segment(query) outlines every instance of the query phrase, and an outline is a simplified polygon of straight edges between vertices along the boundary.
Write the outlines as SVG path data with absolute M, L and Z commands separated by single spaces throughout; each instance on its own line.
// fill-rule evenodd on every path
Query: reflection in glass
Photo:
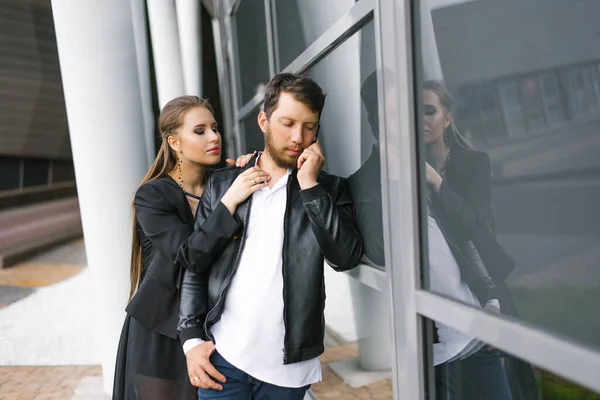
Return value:
M 431 11 L 439 57 L 446 86 L 451 88 L 454 101 L 451 118 L 454 125 L 470 139 L 477 150 L 454 150 L 449 142 L 449 164 L 436 162 L 445 152 L 444 146 L 425 152 L 432 158 L 429 183 L 432 213 L 449 242 L 456 241 L 459 247 L 472 242 L 496 288 L 501 313 L 532 323 L 570 340 L 600 349 L 600 324 L 596 304 L 600 303 L 600 166 L 600 106 L 598 93 L 600 56 L 590 43 L 597 41 L 597 17 L 600 13 L 600 2 L 590 0 L 545 2 L 535 0 L 531 2 L 438 2 Z M 460 267 L 460 278 L 485 306 L 466 269 Z M 436 246 L 429 242 L 429 271 Z M 432 185 L 436 179 L 434 172 L 442 179 L 439 192 Z M 419 137 L 426 143 L 427 138 L 422 131 Z M 433 291 L 435 278 L 430 276 Z
M 381 182 L 379 166 L 379 149 L 377 123 L 377 101 L 375 69 L 375 39 L 374 24 L 371 20 L 357 32 L 310 69 L 308 74 L 321 85 L 327 96 L 320 122 L 319 140 L 326 158 L 325 171 L 340 176 L 347 177 L 355 205 L 357 224 L 365 245 L 367 255 L 361 261 L 369 267 L 383 267 L 385 258 L 382 231 Z M 390 326 L 389 297 L 384 288 L 376 289 L 347 275 L 331 272 L 331 268 L 325 268 L 325 281 L 327 303 L 325 309 L 325 318 L 328 332 L 333 331 L 346 342 L 354 343 L 353 359 L 331 364 L 329 368 L 345 381 L 352 379 L 356 382 L 363 380 L 364 386 L 344 390 L 340 389 L 334 397 L 342 399 L 367 398 L 372 393 L 374 398 L 392 399 L 392 344 Z M 332 396 L 315 385 L 313 390 L 318 398 Z M 386 276 L 378 271 L 377 276 Z
M 265 145 L 264 142 L 264 135 L 259 126 L 257 122 L 258 115 L 260 110 L 256 108 L 256 110 L 248 115 L 244 120 L 242 124 L 243 126 L 243 132 L 245 140 L 245 154 L 251 153 L 255 151 L 262 151 Z
M 529 385 L 531 390 L 525 397 L 514 393 L 521 393 L 520 382 L 514 379 L 522 365 L 527 365 L 524 361 L 492 347 L 485 345 L 476 353 L 470 357 L 459 359 L 443 364 L 434 366 L 432 377 L 435 389 L 435 396 L 428 394 L 426 398 L 438 400 L 504 400 L 508 399 L 541 400 L 600 400 L 600 395 L 539 368 L 535 367 L 531 370 Z M 510 389 L 510 393 L 492 391 L 500 381 L 504 381 Z M 426 326 L 433 329 L 441 324 L 427 319 Z M 429 341 L 427 346 L 435 352 L 436 344 Z
M 319 0 L 274 0 L 274 13 L 276 20 L 276 40 L 279 59 L 279 69 L 285 68 L 311 44 L 328 29 L 346 12 L 355 4 L 354 0 L 323 1 Z
M 237 47 L 238 63 L 240 70 L 238 74 L 241 88 L 241 93 L 239 93 L 241 105 L 245 104 L 261 91 L 263 87 L 267 84 L 270 78 L 266 28 L 264 0 L 245 0 L 241 2 L 235 16 L 235 29 L 237 40 Z

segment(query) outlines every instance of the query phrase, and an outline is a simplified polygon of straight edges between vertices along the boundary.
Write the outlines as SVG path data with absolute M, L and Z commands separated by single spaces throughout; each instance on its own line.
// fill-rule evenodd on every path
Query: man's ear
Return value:
M 262 111 L 258 114 L 257 121 L 259 126 L 262 132 L 265 133 L 267 132 L 268 125 L 269 123 L 268 118 L 265 112 L 263 111 Z

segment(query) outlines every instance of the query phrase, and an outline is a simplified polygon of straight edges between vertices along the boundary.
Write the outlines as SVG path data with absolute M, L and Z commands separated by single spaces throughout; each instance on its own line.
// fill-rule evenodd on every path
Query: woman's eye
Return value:
M 283 125 L 287 127 L 291 127 L 293 124 L 294 123 L 288 122 L 283 122 Z
M 196 130 L 193 132 L 199 135 L 201 135 L 205 133 L 205 131 L 203 130 Z
M 426 116 L 430 116 L 435 115 L 437 111 L 437 107 L 433 106 L 425 106 L 425 114 Z

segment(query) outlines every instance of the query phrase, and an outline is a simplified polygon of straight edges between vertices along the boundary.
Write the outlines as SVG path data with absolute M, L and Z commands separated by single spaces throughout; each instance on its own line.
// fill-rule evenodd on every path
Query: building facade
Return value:
M 89 262 L 98 277 L 98 299 L 103 315 L 106 382 L 110 381 L 127 282 L 129 219 L 128 202 L 152 155 L 143 127 L 150 101 L 164 105 L 163 96 L 199 92 L 217 101 L 228 157 L 264 148 L 264 139 L 256 123 L 267 81 L 278 72 L 307 73 L 328 92 L 319 132 L 328 172 L 348 178 L 356 204 L 358 224 L 366 245 L 362 265 L 345 275 L 326 269 L 326 324 L 329 335 L 339 342 L 357 343 L 357 359 L 329 367 L 359 393 L 366 393 L 370 384 L 382 385 L 394 399 L 441 399 L 435 384 L 440 372 L 436 358 L 436 333 L 447 328 L 473 345 L 497 348 L 514 399 L 600 399 L 600 321 L 596 308 L 600 295 L 600 167 L 600 32 L 596 22 L 600 9 L 595 0 L 414 0 L 202 0 L 202 29 L 187 29 L 201 18 L 198 12 L 183 12 L 201 4 L 197 1 L 52 1 L 62 76 Z M 452 178 L 445 176 L 458 152 L 447 148 L 450 158 L 436 172 L 452 189 L 445 189 L 462 215 L 470 216 L 475 202 L 491 203 L 495 219 L 485 230 L 515 265 L 497 284 L 505 289 L 498 313 L 487 312 L 480 300 L 465 304 L 450 293 L 438 290 L 451 276 L 438 273 L 440 243 L 432 240 L 438 221 L 430 213 L 431 165 L 435 161 L 430 117 L 440 112 L 489 160 Z M 428 80 L 443 80 L 454 99 L 452 107 L 438 103 L 424 87 Z M 98 203 L 95 196 L 118 173 L 122 182 Z M 85 123 L 100 114 L 113 129 L 108 132 Z M 95 169 L 108 155 L 128 162 L 125 172 L 120 163 L 105 163 L 103 172 Z M 484 179 L 483 191 L 469 191 L 474 180 Z M 462 379 L 485 382 L 471 371 Z M 201 65 L 200 80 L 193 76 L 193 65 Z M 497 259 L 486 257 L 485 266 L 490 269 Z M 92 101 L 84 96 L 91 91 L 100 94 Z M 201 63 L 190 63 L 201 49 Z M 112 26 L 111 35 L 104 34 L 103 26 Z M 515 375 L 514 364 L 526 370 Z M 466 222 L 483 220 L 477 215 Z

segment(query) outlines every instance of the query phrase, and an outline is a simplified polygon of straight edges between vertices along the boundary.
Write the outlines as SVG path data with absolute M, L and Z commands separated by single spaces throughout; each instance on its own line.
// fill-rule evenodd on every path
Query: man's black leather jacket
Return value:
M 355 210 L 346 179 L 321 173 L 318 180 L 319 184 L 309 189 L 301 190 L 294 170 L 289 176 L 287 187 L 287 200 L 284 223 L 284 242 L 282 252 L 283 262 L 285 339 L 282 360 L 285 365 L 314 358 L 323 353 L 325 292 L 324 277 L 324 259 L 335 271 L 344 271 L 356 267 L 363 254 L 363 244 L 355 223 Z M 222 223 L 223 227 L 236 223 L 239 227 L 228 244 L 214 249 L 214 259 L 204 272 L 196 273 L 185 270 L 181 287 L 179 334 L 182 343 L 191 338 L 214 340 L 209 330 L 220 318 L 229 286 L 237 269 L 246 238 L 246 227 L 251 207 L 251 197 L 238 207 L 234 215 L 223 213 L 218 214 L 231 219 Z M 226 168 L 213 173 L 205 190 L 196 215 L 196 224 L 202 224 L 215 209 L 224 206 L 220 200 L 243 169 Z

